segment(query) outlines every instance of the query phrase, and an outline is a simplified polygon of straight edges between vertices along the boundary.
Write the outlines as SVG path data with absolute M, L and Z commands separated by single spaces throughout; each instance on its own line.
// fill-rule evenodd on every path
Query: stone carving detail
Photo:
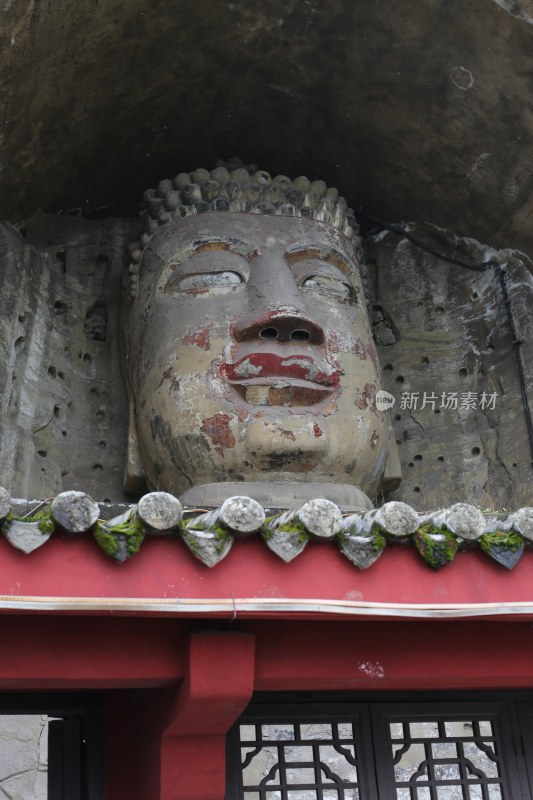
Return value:
M 120 353 L 122 289 L 128 240 L 140 242 L 143 232 L 140 220 L 89 220 L 67 216 L 41 215 L 27 222 L 24 237 L 9 224 L 0 225 L 0 407 L 0 480 L 15 497 L 48 498 L 66 490 L 84 491 L 101 501 L 131 501 L 122 480 L 126 463 L 130 480 L 126 488 L 138 497 L 145 493 L 137 447 L 125 447 L 136 438 L 135 425 L 128 436 L 128 404 Z M 494 269 L 470 271 L 423 250 L 398 232 L 365 239 L 366 287 L 382 369 L 383 385 L 396 403 L 389 411 L 402 470 L 402 484 L 395 489 L 386 481 L 371 500 L 399 500 L 420 509 L 446 508 L 459 499 L 483 509 L 514 509 L 532 504 L 529 447 L 509 330 Z M 237 456 L 247 445 L 236 431 L 241 422 L 233 412 L 217 408 L 198 419 L 200 445 L 218 469 L 227 470 L 227 494 L 218 494 L 221 484 L 211 484 L 201 497 L 184 498 L 185 504 L 203 507 L 209 498 L 217 506 L 230 496 L 246 492 L 268 507 L 272 497 L 260 489 L 264 474 L 249 490 L 241 483 L 251 480 L 245 458 Z M 423 229 L 411 227 L 409 236 L 431 243 L 432 248 L 452 260 L 458 256 L 478 265 L 489 259 L 504 265 L 518 338 L 526 343 L 533 339 L 530 307 L 533 300 L 532 266 L 525 255 L 516 252 L 488 250 L 479 244 L 427 226 Z M 253 227 L 266 221 L 328 228 L 331 240 L 339 238 L 357 251 L 358 239 L 350 217 L 353 238 L 315 217 L 291 216 L 272 214 L 197 212 L 196 204 L 187 205 L 187 217 L 173 218 L 163 202 L 159 213 L 149 217 L 158 226 L 153 241 L 166 238 L 166 228 L 206 224 L 211 213 L 218 219 L 243 216 Z M 335 495 L 308 485 L 309 460 L 290 437 L 300 432 L 283 425 L 268 433 L 292 455 L 294 467 L 300 469 L 297 500 L 290 486 L 278 507 L 297 509 L 307 501 L 323 495 L 347 510 L 369 508 L 363 496 Z M 216 345 L 214 335 L 223 325 L 217 316 L 214 328 L 199 334 L 193 325 L 181 334 L 193 374 Z M 248 393 L 260 415 L 272 424 L 270 402 L 283 402 L 283 387 L 254 386 L 248 377 L 243 406 Z M 351 420 L 363 417 L 374 402 L 365 382 L 357 387 Z M 208 292 L 218 292 L 217 309 L 242 290 L 242 284 L 209 286 Z M 316 455 L 327 437 L 318 418 L 307 434 Z M 531 398 L 532 349 L 522 346 L 527 392 Z M 133 254 L 132 286 L 137 289 L 142 276 L 138 269 L 146 238 Z M 266 457 L 253 447 L 265 471 L 280 469 L 276 452 Z M 320 477 L 328 480 L 364 483 L 354 466 L 351 476 Z M 482 393 L 498 395 L 495 407 L 479 408 Z M 460 408 L 462 394 L 478 397 L 477 408 Z M 457 393 L 458 408 L 442 407 L 442 396 Z M 179 485 L 163 485 L 152 472 L 151 486 L 179 492 Z M 402 396 L 418 396 L 418 407 L 402 407 Z M 186 442 L 179 458 L 190 465 Z M 175 396 L 179 390 L 176 378 L 168 396 Z M 290 419 L 305 417 L 292 408 Z M 161 425 L 157 430 L 159 440 L 167 434 Z M 174 221 L 160 226 L 167 213 Z M 137 296 L 128 315 L 131 324 Z M 228 251 L 213 255 L 231 258 Z M 208 295 L 194 295 L 198 303 Z
M 198 486 L 229 483 L 228 495 L 235 493 L 237 482 L 269 484 L 272 504 L 282 505 L 288 491 L 299 498 L 302 484 L 330 485 L 322 491 L 333 499 L 341 498 L 336 485 L 345 486 L 352 508 L 364 507 L 369 501 L 348 487 L 356 487 L 368 497 L 375 497 L 382 484 L 389 447 L 389 423 L 386 413 L 375 404 L 381 378 L 369 322 L 360 270 L 360 242 L 352 230 L 353 215 L 335 189 L 328 189 L 324 182 L 270 176 L 267 172 L 220 168 L 213 171 L 199 170 L 160 182 L 158 189 L 145 192 L 147 232 L 132 249 L 132 287 L 126 329 L 131 397 L 129 483 L 137 486 L 141 475 L 132 468 L 141 464 L 149 485 L 182 495 L 188 503 L 201 503 Z

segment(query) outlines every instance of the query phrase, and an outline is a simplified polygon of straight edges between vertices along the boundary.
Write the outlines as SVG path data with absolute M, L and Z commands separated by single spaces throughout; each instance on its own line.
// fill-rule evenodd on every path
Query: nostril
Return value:
M 294 341 L 306 341 L 310 339 L 310 333 L 305 330 L 293 330 L 290 335 L 290 339 Z
M 276 339 L 278 336 L 278 330 L 273 327 L 267 327 L 262 329 L 259 333 L 259 338 L 264 339 Z

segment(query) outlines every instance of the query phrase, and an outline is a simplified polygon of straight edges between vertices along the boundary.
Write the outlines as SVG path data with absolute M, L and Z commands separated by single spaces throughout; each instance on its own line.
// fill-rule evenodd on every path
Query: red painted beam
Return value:
M 130 746 L 130 752 L 135 754 L 138 785 L 143 787 L 142 800 L 223 800 L 225 791 L 225 734 L 243 711 L 252 696 L 254 685 L 254 638 L 250 634 L 206 632 L 193 634 L 185 644 L 188 650 L 186 673 L 179 689 L 143 693 L 134 699 L 128 712 L 128 718 L 136 730 Z M 108 764 L 114 764 L 115 740 L 110 740 L 108 747 Z
M 426 565 L 411 546 L 389 546 L 379 560 L 366 571 L 361 571 L 345 558 L 334 544 L 310 543 L 304 552 L 288 565 L 273 554 L 259 538 L 237 540 L 227 558 L 211 570 L 195 559 L 182 542 L 158 537 L 146 539 L 141 551 L 128 563 L 118 565 L 102 553 L 90 536 L 69 537 L 55 536 L 39 550 L 27 556 L 16 550 L 0 537 L 0 610 L 6 598 L 82 598 L 76 613 L 133 613 L 112 598 L 137 599 L 158 598 L 165 602 L 181 601 L 182 605 L 168 612 L 175 615 L 224 616 L 229 619 L 242 613 L 232 600 L 247 599 L 249 607 L 257 600 L 257 608 L 243 613 L 256 617 L 269 613 L 289 617 L 293 614 L 286 603 L 312 600 L 317 601 L 307 615 L 319 618 L 322 612 L 315 609 L 321 600 L 343 603 L 413 604 L 423 607 L 429 605 L 494 603 L 495 615 L 507 602 L 529 604 L 532 619 L 533 599 L 531 588 L 533 551 L 527 551 L 512 572 L 496 564 L 478 550 L 458 554 L 453 563 L 435 572 Z M 191 611 L 190 600 L 225 600 L 222 611 Z M 86 612 L 83 598 L 93 598 L 102 604 L 100 611 Z M 261 603 L 285 604 L 272 612 L 261 611 Z M 58 606 L 54 612 L 53 604 L 45 613 L 65 613 Z

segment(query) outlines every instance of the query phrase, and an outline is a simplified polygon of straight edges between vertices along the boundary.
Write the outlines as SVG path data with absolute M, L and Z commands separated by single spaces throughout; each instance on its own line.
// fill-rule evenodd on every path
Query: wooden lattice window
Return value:
M 533 716 L 525 711 L 530 704 L 509 699 L 479 703 L 465 702 L 441 703 L 348 703 L 251 705 L 233 730 L 229 740 L 228 800 L 392 800 L 533 800 L 528 768 L 533 772 L 533 763 L 526 755 L 531 744 L 530 722 Z

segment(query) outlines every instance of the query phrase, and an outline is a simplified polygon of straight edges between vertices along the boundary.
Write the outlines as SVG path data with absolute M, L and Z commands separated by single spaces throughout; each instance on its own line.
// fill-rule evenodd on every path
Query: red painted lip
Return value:
M 238 383 L 252 379 L 257 381 L 270 378 L 285 378 L 297 380 L 304 380 L 332 390 L 338 387 L 342 373 L 335 369 L 324 359 L 314 359 L 307 355 L 293 355 L 285 357 L 270 353 L 253 353 L 242 358 L 233 364 L 222 364 L 221 373 L 230 381 Z

